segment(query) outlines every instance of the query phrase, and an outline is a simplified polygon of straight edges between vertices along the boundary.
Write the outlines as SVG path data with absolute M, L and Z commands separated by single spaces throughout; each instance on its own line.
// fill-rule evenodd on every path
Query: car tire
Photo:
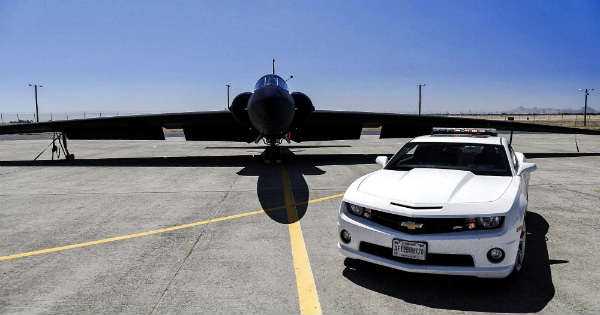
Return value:
M 519 242 L 518 249 L 516 257 L 515 262 L 511 276 L 516 276 L 521 273 L 524 267 L 525 259 L 527 238 L 526 227 L 525 222 L 523 222 L 523 226 Z

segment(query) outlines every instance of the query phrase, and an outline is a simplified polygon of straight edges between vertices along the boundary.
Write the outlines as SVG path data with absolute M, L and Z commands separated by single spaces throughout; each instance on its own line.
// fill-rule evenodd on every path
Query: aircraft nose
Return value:
M 294 107 L 293 100 L 289 94 L 282 90 L 276 87 L 266 87 L 255 92 L 249 101 L 248 112 L 249 118 L 254 127 L 262 134 L 266 136 L 280 136 L 288 131 L 294 116 Z

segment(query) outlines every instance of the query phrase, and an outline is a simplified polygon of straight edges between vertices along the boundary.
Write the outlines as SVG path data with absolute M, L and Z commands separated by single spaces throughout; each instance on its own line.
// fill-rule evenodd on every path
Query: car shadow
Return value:
M 558 263 L 569 263 L 563 260 L 550 260 L 546 244 L 546 236 L 549 226 L 547 222 L 540 214 L 533 212 L 528 212 L 526 218 L 527 230 L 527 250 L 525 264 L 521 274 L 504 279 L 481 279 L 469 277 L 434 275 L 407 273 L 364 262 L 346 259 L 343 276 L 354 283 L 364 288 L 397 298 L 409 303 L 417 304 L 433 308 L 464 311 L 518 313 L 538 312 L 543 309 L 555 295 L 555 290 L 552 280 L 550 265 Z
M 282 224 L 289 224 L 297 221 L 303 217 L 307 210 L 310 190 L 304 176 L 317 176 L 327 173 L 318 166 L 335 165 L 347 165 L 374 164 L 377 154 L 317 154 L 295 153 L 290 150 L 291 147 L 282 147 L 282 164 L 265 164 L 260 155 L 249 155 L 195 156 L 163 157 L 107 158 L 64 160 L 24 160 L 0 161 L 0 166 L 37 167 L 161 167 L 242 167 L 237 173 L 240 176 L 252 176 L 257 177 L 256 191 L 259 203 L 271 219 Z M 285 169 L 295 204 L 295 214 L 291 216 L 285 206 L 282 171 Z

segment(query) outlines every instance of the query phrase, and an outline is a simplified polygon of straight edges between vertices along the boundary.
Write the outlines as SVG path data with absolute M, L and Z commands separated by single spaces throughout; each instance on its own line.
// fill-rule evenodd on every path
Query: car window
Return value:
M 409 170 L 415 168 L 434 168 L 464 170 L 469 171 L 477 175 L 502 176 L 512 176 L 510 169 L 508 158 L 502 145 L 459 143 L 417 142 L 412 142 L 405 145 L 392 159 L 384 168 L 394 170 Z

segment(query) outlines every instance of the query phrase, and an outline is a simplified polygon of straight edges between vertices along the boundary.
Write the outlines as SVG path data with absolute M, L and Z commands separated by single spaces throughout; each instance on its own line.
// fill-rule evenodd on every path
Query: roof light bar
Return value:
M 434 127 L 432 131 L 432 135 L 468 136 L 498 136 L 496 129 L 490 128 L 448 128 Z

